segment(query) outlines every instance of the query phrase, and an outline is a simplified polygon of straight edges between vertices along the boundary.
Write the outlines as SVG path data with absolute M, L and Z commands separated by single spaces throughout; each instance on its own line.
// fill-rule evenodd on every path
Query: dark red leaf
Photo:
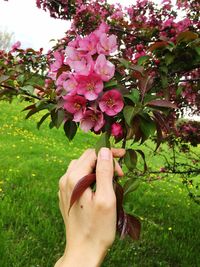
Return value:
M 147 71 L 143 77 L 142 75 L 139 79 L 139 81 L 138 85 L 141 92 L 142 98 L 144 97 L 145 93 L 149 91 L 151 88 L 153 83 L 153 79 L 154 80 L 152 76 L 151 77 Z
M 24 108 L 22 111 L 31 110 L 29 109 L 34 109 L 35 108 L 35 104 L 31 104 L 33 105 L 30 105 Z
M 154 117 L 155 120 L 156 118 L 156 122 L 159 123 L 160 126 L 166 129 L 167 132 L 170 132 L 170 128 L 169 128 L 167 120 L 166 120 L 162 114 L 158 111 L 153 111 Z
M 118 183 L 114 181 L 114 188 L 116 196 L 117 202 L 117 215 L 120 215 L 121 211 L 123 211 L 123 205 L 122 207 L 123 203 L 124 191 L 121 185 Z
M 168 42 L 164 41 L 159 41 L 161 42 L 156 42 L 150 46 L 148 50 L 151 52 L 157 49 L 162 48 L 168 45 Z
M 163 100 L 159 99 L 160 100 L 153 100 L 147 103 L 146 105 L 150 106 L 161 107 L 172 108 L 176 109 L 177 107 L 176 105 L 167 100 Z
M 162 129 L 161 128 L 159 124 L 160 123 L 156 123 L 157 133 L 157 141 L 156 139 L 157 143 L 155 151 L 157 151 L 157 150 L 161 143 L 163 139 Z
M 70 210 L 74 203 L 80 198 L 83 193 L 88 187 L 92 185 L 92 183 L 96 181 L 96 174 L 94 173 L 90 174 L 89 174 L 80 179 L 77 183 L 74 188 L 71 196 L 69 209 L 68 212 L 68 214 Z
M 127 220 L 127 232 L 132 239 L 134 240 L 138 240 L 140 236 L 141 228 L 141 222 L 135 217 L 129 214 L 126 214 Z

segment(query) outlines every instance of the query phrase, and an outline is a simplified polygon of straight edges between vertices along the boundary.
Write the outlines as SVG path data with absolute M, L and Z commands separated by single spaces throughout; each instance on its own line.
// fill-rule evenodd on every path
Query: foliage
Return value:
M 63 221 L 59 211 L 57 194 L 58 188 L 58 181 L 65 171 L 67 166 L 71 160 L 79 157 L 88 146 L 92 146 L 98 138 L 91 133 L 85 134 L 80 130 L 72 142 L 68 142 L 61 128 L 49 131 L 48 124 L 50 116 L 44 123 L 39 132 L 34 125 L 41 115 L 37 114 L 26 121 L 23 120 L 25 114 L 21 111 L 27 104 L 14 100 L 12 105 L 0 101 L 0 147 L 1 151 L 0 160 L 0 266 L 5 267 L 38 266 L 52 267 L 63 251 L 65 246 Z M 186 188 L 183 184 L 179 174 L 174 174 L 162 179 L 162 173 L 148 174 L 148 180 L 140 175 L 141 181 L 139 189 L 125 196 L 125 207 L 127 212 L 138 215 L 142 222 L 142 234 L 140 240 L 133 242 L 129 239 L 121 240 L 117 238 L 102 266 L 109 267 L 121 267 L 134 266 L 138 267 L 167 266 L 198 266 L 200 260 L 199 247 L 200 225 L 199 216 L 200 208 L 188 197 Z M 147 140 L 140 148 L 145 152 L 147 164 L 152 171 L 157 171 L 164 166 L 164 155 L 171 162 L 169 151 L 166 145 L 162 146 L 164 151 L 153 156 L 154 143 Z M 181 163 L 189 163 L 189 157 L 182 157 L 177 150 L 177 156 L 181 156 Z M 192 151 L 198 153 L 199 148 L 191 147 Z M 137 167 L 143 169 L 143 163 Z M 195 187 L 190 184 L 190 189 Z
M 124 8 L 120 5 L 111 5 L 104 1 L 56 1 L 40 0 L 36 2 L 39 7 L 49 11 L 51 16 L 64 19 L 72 19 L 71 27 L 64 38 L 58 41 L 56 46 L 45 55 L 41 51 L 35 51 L 31 49 L 24 50 L 20 48 L 19 43 L 15 44 L 9 52 L 1 51 L 0 66 L 0 98 L 11 101 L 14 96 L 19 96 L 24 100 L 32 102 L 24 109 L 28 111 L 26 119 L 44 109 L 48 112 L 38 121 L 38 129 L 47 118 L 51 117 L 50 128 L 58 128 L 63 125 L 67 137 L 72 140 L 79 126 L 85 132 L 90 131 L 100 136 L 97 151 L 102 146 L 110 146 L 110 141 L 113 137 L 116 143 L 121 142 L 123 147 L 128 148 L 124 161 L 127 168 L 134 173 L 138 163 L 138 155 L 144 162 L 144 170 L 137 175 L 144 175 L 148 168 L 143 150 L 130 148 L 126 146 L 127 141 L 141 144 L 152 138 L 156 141 L 156 151 L 163 141 L 167 140 L 172 151 L 174 162 L 168 169 L 173 173 L 180 173 L 174 155 L 175 145 L 179 145 L 180 141 L 198 145 L 200 139 L 187 139 L 187 126 L 182 127 L 176 127 L 178 119 L 189 105 L 192 114 L 200 114 L 199 74 L 200 70 L 200 48 L 198 8 L 200 4 L 196 1 L 177 1 L 178 8 L 184 12 L 185 17 L 180 19 L 177 13 L 177 8 L 173 6 L 169 0 L 163 2 L 161 7 L 148 0 L 139 1 L 134 5 Z M 127 233 L 133 237 L 137 236 L 140 228 L 138 220 L 125 213 L 122 206 L 124 196 L 130 188 L 136 188 L 130 180 L 123 189 L 116 176 L 115 181 L 116 193 L 118 197 L 118 228 L 122 237 Z M 79 189 L 83 191 L 86 185 L 93 183 L 95 176 L 88 176 L 77 185 Z M 199 170 L 189 168 L 183 172 L 199 174 Z M 189 133 L 196 131 L 197 127 L 190 127 Z M 72 202 L 78 199 L 80 194 L 76 194 Z

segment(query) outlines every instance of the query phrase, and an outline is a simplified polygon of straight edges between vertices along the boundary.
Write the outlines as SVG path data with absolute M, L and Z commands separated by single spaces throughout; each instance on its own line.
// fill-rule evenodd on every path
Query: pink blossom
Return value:
M 103 89 L 103 83 L 100 77 L 94 73 L 93 73 L 88 76 L 77 76 L 78 85 L 77 88 L 77 93 L 85 96 L 85 98 L 92 101 L 93 100 L 97 99 L 97 98 L 99 94 Z
M 18 41 L 14 43 L 11 48 L 13 52 L 17 50 L 21 45 L 21 43 L 22 42 Z
M 97 57 L 94 67 L 95 72 L 100 76 L 103 81 L 107 81 L 111 79 L 114 75 L 115 71 L 115 67 L 110 61 L 106 60 L 106 59 L 105 55 L 102 54 Z
M 111 127 L 111 135 L 115 136 L 113 137 L 118 137 L 119 138 L 123 136 L 123 130 L 121 124 L 116 122 L 117 123 L 113 123 Z
M 58 71 L 58 69 L 62 66 L 64 58 L 63 54 L 60 52 L 57 51 L 53 53 L 55 60 L 55 62 L 50 65 L 50 70 L 54 72 Z
M 70 79 L 67 80 L 63 82 L 63 87 L 66 91 L 70 93 L 70 95 L 75 94 L 76 94 L 77 88 L 78 83 L 77 82 L 73 75 L 71 75 Z
M 68 63 L 71 69 L 75 71 L 76 73 L 77 74 L 85 76 L 87 76 L 92 72 L 94 65 L 94 63 L 92 57 L 89 55 L 85 56 L 81 56 L 83 57 L 79 60 L 74 60 L 76 61 L 70 60 L 69 59 Z
M 63 87 L 63 83 L 68 79 L 69 75 L 69 73 L 67 72 L 62 72 L 58 77 L 56 81 L 56 85 L 60 87 Z
M 86 132 L 93 128 L 95 132 L 97 132 L 104 126 L 105 122 L 103 114 L 101 111 L 95 110 L 91 108 L 84 113 L 83 117 L 80 122 L 80 128 L 84 131 Z
M 102 97 L 99 102 L 99 106 L 102 112 L 104 112 L 108 115 L 110 116 L 114 116 L 120 112 L 123 108 L 124 104 L 122 96 L 120 92 L 114 89 L 113 90 L 107 91 Z
M 71 46 L 67 46 L 65 49 L 65 55 L 66 57 L 64 63 L 67 64 L 69 63 L 67 62 L 76 61 L 80 61 L 81 59 L 81 53 L 77 51 L 77 49 L 76 48 Z
M 98 40 L 97 36 L 93 33 L 89 34 L 91 35 L 85 37 L 79 41 L 79 48 L 80 46 L 79 50 L 87 52 L 91 55 L 92 55 L 96 54 L 97 50 L 96 49 L 98 41 Z
M 105 22 L 102 22 L 97 30 L 94 31 L 94 34 L 98 37 L 100 38 L 101 35 L 105 33 L 108 33 L 110 28 Z
M 106 33 L 104 33 L 100 36 L 100 40 L 98 44 L 97 45 L 97 50 L 99 54 L 109 55 L 111 53 L 116 51 L 117 49 L 117 36 L 113 34 L 109 36 L 108 37 Z
M 68 112 L 73 114 L 74 116 L 73 120 L 77 122 L 78 122 L 82 119 L 84 110 L 85 110 L 86 104 L 86 99 L 84 97 L 77 95 L 65 95 L 67 96 L 63 96 L 64 102 L 64 106 L 63 104 L 64 109 L 68 111 Z

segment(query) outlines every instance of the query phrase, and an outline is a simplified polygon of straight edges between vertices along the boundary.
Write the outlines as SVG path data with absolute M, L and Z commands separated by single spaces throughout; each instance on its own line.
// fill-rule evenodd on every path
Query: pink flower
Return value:
M 98 40 L 97 36 L 93 33 L 89 34 L 91 35 L 85 37 L 79 41 L 79 48 L 80 46 L 79 50 L 87 52 L 91 55 L 92 55 L 96 54 L 97 50 L 96 49 L 98 41 Z
M 104 32 L 100 37 L 100 41 L 97 45 L 97 50 L 99 54 L 109 55 L 111 53 L 116 51 L 117 49 L 117 36 L 112 34 L 113 35 L 107 36 L 106 32 L 105 34 Z
M 97 30 L 94 31 L 94 33 L 97 37 L 101 38 L 99 37 L 104 33 L 108 33 L 110 28 L 105 22 L 102 22 Z
M 19 47 L 20 49 L 21 43 L 22 42 L 18 41 L 14 43 L 11 48 L 13 52 L 17 50 Z
M 95 72 L 100 76 L 103 81 L 107 81 L 111 79 L 114 75 L 115 71 L 115 67 L 110 61 L 106 60 L 106 59 L 105 55 L 102 54 L 97 57 L 94 67 Z
M 64 58 L 63 54 L 60 52 L 57 51 L 53 53 L 55 60 L 55 62 L 50 65 L 50 70 L 54 72 L 58 71 L 58 69 L 62 66 Z
M 119 138 L 123 136 L 123 130 L 121 124 L 120 124 L 116 122 L 117 123 L 113 123 L 111 127 L 111 135 L 115 136 L 113 137 L 118 137 Z
M 82 119 L 84 110 L 85 110 L 86 104 L 86 99 L 84 97 L 77 95 L 65 95 L 67 96 L 63 96 L 64 102 L 64 106 L 63 104 L 64 109 L 68 111 L 68 112 L 73 114 L 74 116 L 73 120 L 77 122 L 78 122 Z
M 68 92 L 70 92 L 70 95 L 75 94 L 76 94 L 77 88 L 78 83 L 77 82 L 75 78 L 73 78 L 75 77 L 71 75 L 70 79 L 67 80 L 63 82 L 63 88 Z
M 84 131 L 86 132 L 93 128 L 95 132 L 97 132 L 104 126 L 105 122 L 104 118 L 103 113 L 97 110 L 92 109 L 88 109 L 90 110 L 85 111 L 84 115 L 80 122 L 80 128 Z
M 77 93 L 85 96 L 85 98 L 92 101 L 93 100 L 97 99 L 97 98 L 99 94 L 103 89 L 103 83 L 99 76 L 94 73 L 93 73 L 88 76 L 77 76 L 77 80 L 78 84 L 77 89 Z
M 112 116 L 113 116 L 119 113 L 123 108 L 124 104 L 122 96 L 120 92 L 114 89 L 109 91 L 108 91 L 104 94 L 99 102 L 99 106 L 102 112 L 105 112 L 107 115 Z
M 69 73 L 67 72 L 62 72 L 58 77 L 56 81 L 56 85 L 60 87 L 63 87 L 63 84 L 66 80 L 67 79 L 69 78 Z
M 80 75 L 87 76 L 92 72 L 94 65 L 94 63 L 92 57 L 89 55 L 85 56 L 83 56 L 78 60 L 69 60 L 67 61 L 71 69 L 75 71 L 76 73 Z

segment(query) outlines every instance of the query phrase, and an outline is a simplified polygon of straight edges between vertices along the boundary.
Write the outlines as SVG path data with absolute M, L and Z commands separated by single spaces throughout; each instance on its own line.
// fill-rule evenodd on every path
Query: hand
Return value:
M 122 157 L 125 153 L 125 149 L 112 149 L 112 151 L 107 148 L 102 148 L 99 153 L 97 159 L 95 150 L 91 149 L 85 151 L 79 159 L 71 162 L 65 175 L 60 179 L 59 186 L 59 200 L 60 208 L 64 221 L 66 229 L 66 235 L 67 245 L 63 257 L 56 263 L 55 267 L 95 267 L 100 265 L 104 258 L 108 249 L 112 244 L 114 242 L 116 230 L 116 198 L 113 186 L 113 178 L 114 172 L 113 161 L 113 157 Z M 70 199 L 73 189 L 77 182 L 84 176 L 93 172 L 96 164 L 96 191 L 94 192 L 89 188 L 84 192 L 80 198 L 72 207 L 68 215 Z M 123 175 L 121 168 L 117 162 L 115 162 L 115 170 L 119 176 Z

